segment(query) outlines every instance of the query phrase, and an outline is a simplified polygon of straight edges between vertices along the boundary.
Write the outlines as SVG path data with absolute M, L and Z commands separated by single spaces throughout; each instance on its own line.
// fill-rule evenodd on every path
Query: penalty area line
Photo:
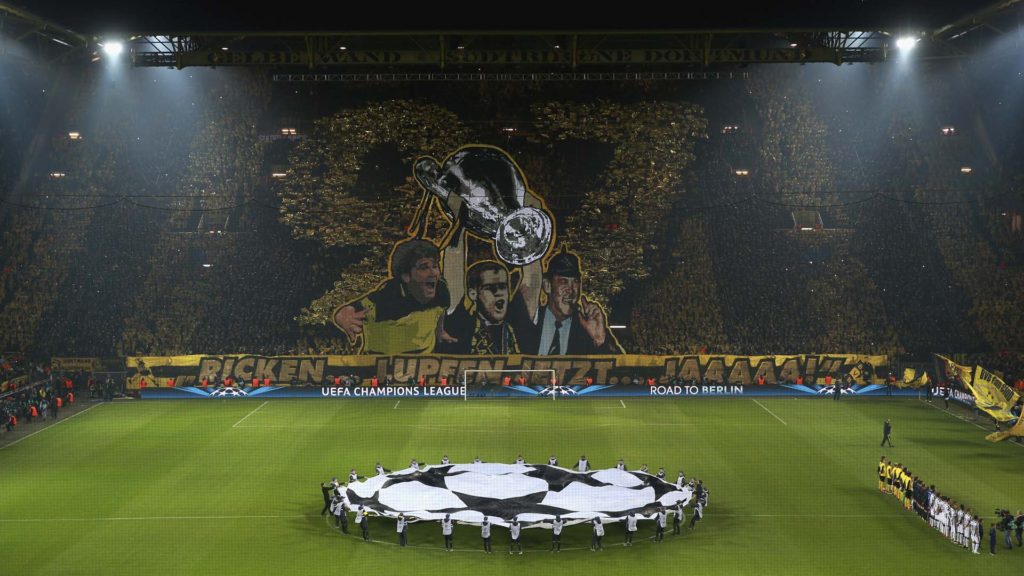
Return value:
M 266 405 L 269 403 L 269 400 L 264 402 L 260 406 L 256 408 L 233 425 L 232 428 L 236 428 L 237 427 L 248 418 L 264 407 Z
M 397 409 L 400 402 L 400 398 L 399 400 L 397 400 L 393 408 L 393 409 Z
M 623 400 L 621 398 L 620 400 L 620 404 L 621 404 L 623 409 L 627 408 L 626 407 Z
M 788 424 L 778 416 L 755 399 L 752 401 L 759 406 L 767 412 L 784 425 L 788 426 Z

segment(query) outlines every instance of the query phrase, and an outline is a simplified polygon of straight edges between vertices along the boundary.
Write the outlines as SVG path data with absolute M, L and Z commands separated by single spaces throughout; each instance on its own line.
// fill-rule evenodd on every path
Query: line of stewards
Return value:
M 447 375 L 442 375 L 439 380 L 439 386 L 449 386 L 451 383 L 451 378 Z M 427 384 L 427 380 L 424 375 L 420 375 L 416 382 L 417 386 L 421 387 L 425 387 Z M 373 383 L 377 380 L 375 376 L 371 381 L 371 386 L 377 386 Z

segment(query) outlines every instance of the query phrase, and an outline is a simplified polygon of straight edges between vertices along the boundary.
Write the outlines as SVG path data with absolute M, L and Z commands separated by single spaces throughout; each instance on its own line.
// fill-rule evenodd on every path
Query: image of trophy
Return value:
M 440 199 L 441 208 L 456 227 L 460 226 L 482 238 L 493 240 L 498 258 L 511 265 L 518 266 L 529 264 L 543 257 L 548 251 L 553 240 L 553 223 L 548 213 L 538 208 L 524 206 L 527 192 L 525 180 L 518 167 L 503 150 L 485 146 L 469 146 L 459 150 L 440 165 L 432 158 L 424 157 L 417 160 L 414 167 L 415 178 L 423 189 Z M 461 202 L 450 202 L 451 195 L 456 195 Z M 459 206 L 454 211 L 452 205 Z

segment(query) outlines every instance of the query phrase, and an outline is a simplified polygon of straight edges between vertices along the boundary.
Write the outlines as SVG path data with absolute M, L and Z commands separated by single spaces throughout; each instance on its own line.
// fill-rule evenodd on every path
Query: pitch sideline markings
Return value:
M 919 402 L 926 404 L 938 410 L 948 414 L 952 416 L 957 419 L 970 424 L 976 427 L 985 431 L 989 431 L 990 430 L 980 425 L 975 422 L 968 420 L 946 409 L 938 407 L 938 406 L 929 402 L 918 399 Z M 1024 445 L 1014 442 L 1006 441 L 1010 443 L 1019 447 L 1024 447 Z
M 770 414 L 776 419 L 784 425 L 788 426 L 788 424 L 783 420 L 755 399 L 752 401 L 759 406 L 764 410 Z
M 12 446 L 37 434 L 60 424 L 89 411 L 103 404 L 104 403 L 97 403 L 62 420 L 57 421 L 43 428 L 7 444 L 0 446 L 0 450 Z
M 440 425 L 418 424 L 395 423 L 391 426 L 397 426 L 418 429 L 443 431 L 454 430 L 469 432 L 491 432 L 494 428 L 485 428 L 474 425 L 467 426 L 459 425 Z M 252 429 L 320 429 L 324 425 L 316 424 L 305 425 L 297 424 L 275 425 L 271 424 L 250 425 L 238 426 L 239 428 Z M 587 426 L 558 429 L 564 431 L 583 431 L 598 428 L 619 426 L 619 423 L 603 423 Z M 658 423 L 647 422 L 643 426 L 672 427 L 692 426 L 696 424 L 690 422 Z M 522 424 L 517 428 L 533 429 L 542 428 L 546 430 L 551 428 L 549 424 L 538 424 L 534 425 Z
M 256 408 L 233 425 L 232 428 L 236 428 L 236 427 L 265 406 L 265 405 L 269 404 L 269 400 L 263 402 L 260 406 Z
M 0 523 L 21 523 L 44 522 L 88 522 L 111 521 L 150 521 L 183 520 L 258 519 L 281 519 L 315 517 L 315 514 L 303 514 L 299 515 L 220 515 L 198 516 L 155 516 L 133 517 L 106 517 L 84 518 L 60 518 L 0 519 Z

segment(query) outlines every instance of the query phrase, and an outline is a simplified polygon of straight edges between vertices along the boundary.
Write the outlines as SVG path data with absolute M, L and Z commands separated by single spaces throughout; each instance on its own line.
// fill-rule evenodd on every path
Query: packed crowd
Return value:
M 963 126 L 954 140 L 939 135 L 936 118 L 946 118 L 947 110 L 916 112 L 897 105 L 880 129 L 856 110 L 841 113 L 826 104 L 833 95 L 803 90 L 815 71 L 791 68 L 776 74 L 759 74 L 742 89 L 727 89 L 679 109 L 681 120 L 627 135 L 601 128 L 628 116 L 628 105 L 585 106 L 577 116 L 567 106 L 521 105 L 517 113 L 541 118 L 537 135 L 501 143 L 529 165 L 531 181 L 567 212 L 557 218 L 573 224 L 585 274 L 584 290 L 630 326 L 619 336 L 627 351 L 639 353 L 797 353 L 801 352 L 920 353 L 940 350 L 993 353 L 1024 350 L 1024 273 L 1019 238 L 997 226 L 991 202 L 957 203 L 988 185 L 949 167 L 971 162 L 972 132 Z M 340 219 L 269 181 L 271 154 L 258 126 L 279 125 L 283 113 L 309 123 L 261 79 L 211 73 L 189 102 L 152 106 L 114 100 L 98 112 L 87 107 L 92 98 L 69 100 L 63 126 L 83 129 L 83 140 L 55 139 L 36 163 L 39 177 L 28 184 L 39 207 L 6 211 L 0 218 L 0 349 L 76 355 L 215 353 L 351 353 L 353 344 L 323 323 L 341 295 L 380 276 L 384 253 L 370 263 L 348 242 L 335 246 Z M 425 141 L 424 133 L 407 142 L 396 138 L 402 120 L 438 111 L 438 107 L 411 107 L 393 122 L 379 115 L 396 108 L 382 105 L 358 116 L 338 114 L 318 126 L 328 132 L 378 120 L 389 135 L 359 143 L 359 154 L 329 148 L 337 157 L 306 176 L 335 184 L 359 183 L 348 194 L 367 207 L 389 197 L 409 199 L 408 184 L 351 163 L 394 144 L 399 164 Z M 579 139 L 595 139 L 610 148 L 611 160 L 584 181 L 594 190 L 559 191 L 565 183 L 544 173 L 552 142 L 559 153 L 572 156 Z M 628 214 L 604 201 L 648 185 L 682 190 L 638 204 L 644 214 Z M 791 211 L 810 207 L 820 211 L 825 231 L 794 232 Z M 479 126 L 468 124 L 440 129 L 439 155 Z M 359 226 L 399 226 L 408 216 L 403 213 L 359 216 Z M 619 269 L 621 241 L 629 232 L 639 244 L 628 268 Z M 669 107 L 637 107 L 637 119 L 662 125 Z M 635 167 L 637 150 L 679 170 Z M 289 162 L 312 149 L 290 142 Z M 83 94 L 101 91 L 94 78 L 83 80 Z M 472 98 L 452 105 L 461 112 L 472 113 Z M 636 134 L 665 134 L 658 142 L 641 142 Z

